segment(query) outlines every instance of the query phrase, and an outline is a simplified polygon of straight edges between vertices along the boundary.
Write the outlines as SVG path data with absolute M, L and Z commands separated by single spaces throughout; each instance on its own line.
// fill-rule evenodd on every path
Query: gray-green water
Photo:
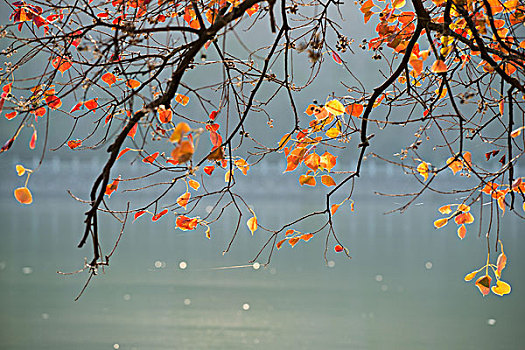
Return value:
M 323 260 L 324 235 L 292 248 L 286 245 L 274 255 L 271 265 L 265 268 L 215 269 L 221 267 L 247 264 L 264 240 L 264 232 L 258 230 L 252 238 L 247 229 L 242 230 L 230 253 L 222 255 L 236 220 L 230 216 L 212 230 L 212 240 L 205 239 L 203 231 L 184 233 L 174 230 L 173 216 L 165 216 L 155 224 L 143 217 L 128 227 L 106 273 L 96 277 L 78 302 L 72 301 L 85 281 L 85 274 L 64 277 L 56 274 L 56 270 L 69 271 L 79 268 L 90 251 L 75 249 L 82 229 L 82 206 L 61 195 L 38 194 L 35 181 L 35 203 L 28 208 L 15 203 L 4 181 L 2 192 L 7 193 L 0 201 L 0 348 L 6 349 L 387 349 L 521 349 L 525 340 L 523 317 L 525 313 L 523 272 L 525 260 L 519 249 L 524 243 L 523 223 L 509 216 L 503 220 L 502 235 L 509 261 L 502 278 L 512 284 L 513 292 L 502 299 L 492 295 L 483 298 L 472 283 L 463 283 L 463 276 L 484 263 L 486 241 L 477 237 L 477 228 L 471 227 L 464 241 L 457 239 L 454 226 L 434 231 L 435 208 L 444 203 L 430 195 L 404 214 L 381 215 L 395 206 L 392 201 L 363 194 L 357 198 L 355 213 L 342 206 L 335 218 L 340 237 L 351 251 L 351 261 L 331 250 L 328 254 L 329 266 Z M 291 218 L 314 208 L 314 193 L 301 189 L 281 198 L 268 187 L 269 195 L 248 195 L 262 223 L 276 227 Z M 118 233 L 120 227 L 111 220 L 102 219 L 106 250 Z M 187 264 L 185 269 L 180 268 L 181 261 Z

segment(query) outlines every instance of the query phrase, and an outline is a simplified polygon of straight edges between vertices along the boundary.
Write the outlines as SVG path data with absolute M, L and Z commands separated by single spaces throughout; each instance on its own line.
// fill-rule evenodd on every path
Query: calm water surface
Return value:
M 78 204 L 58 196 L 40 196 L 30 208 L 22 208 L 10 197 L 0 199 L 0 348 L 6 349 L 393 349 L 521 349 L 525 341 L 524 323 L 525 307 L 524 256 L 519 249 L 524 245 L 523 224 L 511 218 L 503 221 L 502 232 L 509 261 L 502 278 L 512 283 L 513 292 L 503 299 L 490 295 L 483 299 L 472 283 L 463 283 L 463 276 L 484 262 L 485 244 L 473 227 L 464 241 L 459 241 L 452 226 L 438 231 L 432 228 L 436 208 L 443 203 L 431 198 L 402 215 L 381 215 L 395 206 L 391 201 L 365 196 L 357 201 L 354 214 L 342 206 L 335 219 L 340 236 L 351 251 L 352 260 L 329 251 L 327 266 L 323 259 L 324 236 L 300 243 L 293 249 L 286 245 L 274 255 L 271 265 L 265 268 L 216 269 L 247 264 L 266 236 L 259 229 L 252 238 L 248 230 L 242 230 L 230 253 L 221 254 L 231 236 L 236 219 L 230 216 L 212 230 L 212 240 L 206 239 L 202 231 L 186 233 L 174 230 L 173 217 L 166 216 L 154 224 L 145 219 L 129 225 L 109 269 L 95 279 L 78 302 L 73 301 L 87 275 L 59 276 L 56 270 L 71 271 L 80 268 L 89 251 L 76 249 L 82 228 L 82 209 Z M 294 195 L 275 201 L 275 196 L 259 196 L 253 205 L 261 221 L 275 227 L 293 216 L 314 209 L 312 195 Z M 109 248 L 119 229 L 115 222 L 104 218 L 105 248 Z

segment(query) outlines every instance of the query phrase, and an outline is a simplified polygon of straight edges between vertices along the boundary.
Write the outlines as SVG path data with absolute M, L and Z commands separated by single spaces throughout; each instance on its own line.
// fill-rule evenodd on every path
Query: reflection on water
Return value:
M 353 256 L 351 260 L 329 250 L 326 264 L 323 258 L 324 236 L 300 243 L 295 248 L 285 245 L 274 255 L 271 265 L 263 267 L 264 259 L 253 264 L 248 263 L 266 239 L 261 229 L 252 237 L 248 230 L 242 231 L 229 254 L 222 255 L 236 224 L 236 217 L 228 216 L 212 230 L 212 239 L 208 241 L 202 231 L 185 233 L 174 230 L 173 218 L 165 216 L 155 224 L 141 219 L 128 227 L 109 268 L 94 280 L 79 302 L 72 301 L 85 281 L 86 275 L 58 276 L 56 270 L 71 271 L 81 266 L 89 251 L 76 249 L 82 230 L 82 210 L 78 204 L 52 196 L 41 195 L 30 208 L 21 208 L 11 197 L 0 200 L 0 308 L 0 348 L 5 349 L 372 349 L 516 349 L 525 341 L 522 318 L 525 313 L 523 272 L 525 258 L 518 250 L 523 244 L 522 223 L 510 217 L 503 221 L 502 233 L 509 262 L 503 278 L 511 282 L 514 291 L 506 298 L 482 297 L 472 283 L 463 283 L 463 276 L 484 262 L 485 241 L 478 238 L 474 228 L 462 242 L 457 237 L 454 228 L 433 230 L 434 209 L 443 203 L 427 198 L 424 206 L 415 206 L 403 215 L 381 215 L 395 205 L 387 200 L 364 196 L 356 201 L 356 212 L 341 208 L 335 218 L 337 230 Z M 276 227 L 292 217 L 316 208 L 315 196 L 302 193 L 278 200 L 270 196 L 250 195 L 260 221 Z M 120 229 L 116 222 L 105 218 L 101 222 L 106 236 L 104 247 L 108 250 Z M 302 226 L 301 231 L 307 232 L 314 227 Z

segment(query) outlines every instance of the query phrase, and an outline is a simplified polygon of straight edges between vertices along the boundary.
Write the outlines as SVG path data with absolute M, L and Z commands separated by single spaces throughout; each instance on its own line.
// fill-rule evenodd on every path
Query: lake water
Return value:
M 143 218 L 128 226 L 109 268 L 95 278 L 79 301 L 73 301 L 88 275 L 61 276 L 55 272 L 79 269 L 90 250 L 76 248 L 82 231 L 83 207 L 62 193 L 51 194 L 35 185 L 35 203 L 28 207 L 18 206 L 11 194 L 17 180 L 10 175 L 3 183 L 0 204 L 0 348 L 6 349 L 390 349 L 520 349 L 524 343 L 525 256 L 519 248 L 524 246 L 523 223 L 509 215 L 502 222 L 501 231 L 509 261 L 502 278 L 512 284 L 513 292 L 502 299 L 493 295 L 482 297 L 473 284 L 463 282 L 463 275 L 484 264 L 486 241 L 477 237 L 477 227 L 472 227 L 463 241 L 458 240 L 453 225 L 434 231 L 432 223 L 438 216 L 435 209 L 444 203 L 433 195 L 425 197 L 403 215 L 382 213 L 395 207 L 394 200 L 374 197 L 367 188 L 357 194 L 354 213 L 342 206 L 335 218 L 339 236 L 351 252 L 352 260 L 329 250 L 327 266 L 323 258 L 324 234 L 307 243 L 301 242 L 293 249 L 287 245 L 275 253 L 269 266 L 217 269 L 248 264 L 264 241 L 265 233 L 258 229 L 253 238 L 244 225 L 229 254 L 222 255 L 237 220 L 230 215 L 212 229 L 212 240 L 205 239 L 203 230 L 184 233 L 174 229 L 173 216 L 165 216 L 155 224 Z M 262 223 L 275 228 L 296 216 L 317 208 L 316 192 L 296 188 L 284 197 L 282 191 L 267 184 L 246 195 Z M 118 233 L 119 225 L 103 217 L 104 248 L 108 249 Z M 314 227 L 302 226 L 304 233 Z

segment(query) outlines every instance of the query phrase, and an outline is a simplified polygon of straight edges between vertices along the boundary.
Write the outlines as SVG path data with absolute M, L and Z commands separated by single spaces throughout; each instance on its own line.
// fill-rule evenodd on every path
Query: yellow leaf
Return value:
M 325 106 L 326 110 L 336 116 L 338 116 L 344 114 L 345 109 L 342 103 L 339 101 L 335 99 L 333 99 L 325 104 Z
M 439 219 L 435 221 L 434 220 L 434 225 L 436 228 L 440 228 L 444 226 L 448 223 L 448 219 L 446 218 L 441 218 L 443 219 Z
M 252 234 L 253 235 L 255 231 L 256 231 L 258 226 L 257 223 L 257 218 L 258 217 L 254 216 L 247 221 L 247 225 Z
M 393 8 L 398 9 L 402 8 L 406 4 L 406 0 L 393 0 L 392 4 Z
M 234 163 L 244 175 L 247 175 L 247 173 L 250 168 L 250 167 L 246 161 L 243 159 L 241 158 L 237 160 Z
M 476 275 L 479 271 L 474 271 L 470 273 L 465 276 L 464 279 L 466 282 L 471 281 Z
M 428 178 L 429 174 L 429 170 L 428 163 L 427 163 L 423 161 L 423 162 L 420 163 L 417 168 L 418 173 L 424 178 L 424 180 L 425 182 Z
M 225 174 L 225 182 L 227 182 L 227 183 L 231 181 L 234 171 L 234 169 L 232 169 L 228 171 Z
M 21 176 L 25 174 L 26 170 L 22 165 L 16 165 L 16 169 L 18 176 Z
M 503 281 L 499 280 L 498 280 L 495 287 L 494 285 L 491 289 L 493 293 L 499 296 L 502 296 L 510 293 L 511 291 L 511 286 L 507 283 Z
M 330 138 L 335 138 L 341 134 L 341 133 L 338 129 L 334 128 L 330 128 L 330 129 L 326 131 L 326 136 Z

